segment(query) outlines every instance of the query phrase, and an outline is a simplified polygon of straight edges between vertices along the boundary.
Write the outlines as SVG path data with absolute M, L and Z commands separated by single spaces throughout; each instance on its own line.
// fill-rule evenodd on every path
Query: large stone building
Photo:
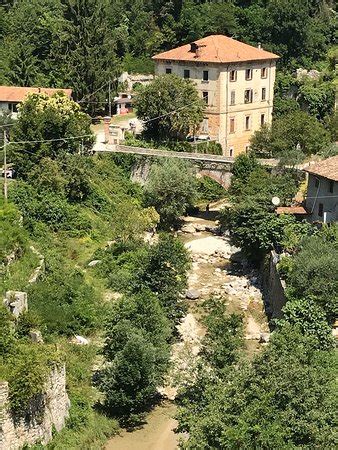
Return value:
M 205 99 L 207 106 L 204 119 L 200 129 L 200 133 L 208 134 L 212 140 L 218 141 L 222 146 L 224 155 L 234 156 L 247 150 L 253 132 L 259 129 L 262 124 L 271 122 L 272 115 L 276 60 L 278 56 L 262 49 L 251 46 L 222 35 L 212 35 L 186 45 L 153 56 L 156 66 L 156 75 L 173 73 L 185 78 L 189 78 L 195 82 L 201 97 Z

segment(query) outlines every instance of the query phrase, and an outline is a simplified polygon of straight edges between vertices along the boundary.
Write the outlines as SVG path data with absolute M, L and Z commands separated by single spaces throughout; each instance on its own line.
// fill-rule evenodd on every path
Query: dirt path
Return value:
M 177 448 L 179 436 L 173 431 L 177 425 L 177 421 L 173 417 L 176 411 L 175 404 L 167 402 L 155 408 L 147 417 L 147 424 L 142 428 L 132 432 L 124 431 L 119 435 L 110 440 L 105 447 L 105 450 L 172 450 Z

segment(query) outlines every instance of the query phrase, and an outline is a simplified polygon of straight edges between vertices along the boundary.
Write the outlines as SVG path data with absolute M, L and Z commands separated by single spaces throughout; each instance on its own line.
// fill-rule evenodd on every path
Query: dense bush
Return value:
M 196 197 L 197 185 L 196 179 L 192 169 L 185 161 L 177 160 L 165 160 L 165 162 L 153 164 L 151 168 L 147 182 L 144 188 L 145 192 L 145 205 L 155 207 L 160 216 L 160 225 L 165 229 L 169 229 L 177 225 L 180 217 L 185 213 L 188 207 L 192 205 Z
M 78 270 L 65 266 L 65 261 L 60 258 L 56 259 L 52 257 L 46 256 L 46 271 L 39 281 L 31 286 L 28 291 L 30 302 L 30 310 L 35 313 L 41 318 L 43 330 L 46 334 L 64 334 L 68 335 L 86 333 L 96 328 L 100 322 L 99 318 L 103 311 L 100 301 L 93 287 L 86 282 L 82 273 Z
M 303 335 L 294 327 L 289 325 L 274 335 L 272 341 L 262 353 L 256 356 L 251 365 L 238 367 L 229 372 L 224 380 L 209 380 L 202 391 L 202 396 L 199 400 L 187 398 L 179 414 L 180 430 L 189 432 L 189 439 L 182 447 L 187 449 L 206 448 L 260 448 L 264 449 L 277 448 L 323 448 L 334 446 L 334 437 L 331 429 L 334 419 L 334 353 L 315 349 L 313 338 Z
M 5 205 L 2 198 L 1 200 L 0 209 L 0 223 L 1 227 L 0 240 L 0 259 L 1 263 L 7 263 L 6 257 L 13 253 L 16 257 L 20 257 L 26 249 L 28 238 L 28 234 L 24 228 L 20 225 L 20 211 L 11 203 Z
M 338 256 L 337 235 L 334 237 L 334 231 L 326 237 L 325 233 L 306 238 L 302 241 L 300 251 L 295 256 L 293 262 L 292 269 L 287 279 L 288 286 L 293 295 L 298 298 L 309 297 L 313 298 L 317 304 L 322 307 L 330 320 L 334 320 L 338 313 L 338 269 L 337 264 Z M 337 233 L 337 227 L 333 225 L 332 229 Z
M 299 299 L 289 298 L 283 309 L 283 319 L 277 320 L 278 327 L 283 328 L 289 324 L 298 326 L 300 331 L 306 335 L 311 336 L 316 339 L 315 346 L 323 350 L 332 349 L 334 344 L 331 327 L 328 323 L 324 310 L 317 304 L 315 299 L 309 299 L 303 298 Z

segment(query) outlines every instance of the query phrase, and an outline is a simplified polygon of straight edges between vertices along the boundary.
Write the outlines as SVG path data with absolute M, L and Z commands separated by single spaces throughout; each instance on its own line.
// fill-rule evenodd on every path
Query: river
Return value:
M 178 387 L 172 380 L 177 378 L 177 374 L 184 377 L 186 372 L 189 377 L 189 365 L 197 357 L 201 339 L 204 333 L 203 328 L 199 322 L 203 300 L 211 296 L 225 297 L 229 312 L 239 312 L 243 314 L 244 320 L 246 350 L 249 356 L 255 353 L 260 347 L 259 341 L 261 333 L 266 333 L 268 329 L 261 296 L 255 272 L 242 270 L 242 265 L 230 264 L 230 256 L 239 251 L 229 243 L 229 238 L 216 235 L 208 230 L 212 229 L 216 225 L 210 212 L 210 218 L 192 217 L 185 218 L 185 233 L 180 232 L 179 236 L 191 253 L 192 257 L 192 266 L 189 276 L 189 289 L 197 290 L 200 295 L 200 299 L 189 301 L 189 310 L 180 327 L 181 341 L 173 345 L 172 356 L 176 372 L 171 374 L 169 381 L 162 391 L 168 398 L 174 399 Z M 166 400 L 147 415 L 147 422 L 143 427 L 132 432 L 124 431 L 108 441 L 105 450 L 173 450 L 178 448 L 179 436 L 174 432 L 177 422 L 174 417 L 176 410 L 175 402 Z M 216 205 L 215 210 L 220 206 Z

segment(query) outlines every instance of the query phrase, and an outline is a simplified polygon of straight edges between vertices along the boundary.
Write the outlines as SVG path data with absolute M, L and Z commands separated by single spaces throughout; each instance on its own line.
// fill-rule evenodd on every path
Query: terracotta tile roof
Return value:
M 314 164 L 304 169 L 306 172 L 338 182 L 338 155 L 337 155 L 324 160 Z
M 28 93 L 37 93 L 41 92 L 46 94 L 51 95 L 57 92 L 61 91 L 65 92 L 68 97 L 71 97 L 72 93 L 72 89 L 66 89 L 56 88 L 58 89 L 50 88 L 27 87 L 9 86 L 0 86 L 0 101 L 3 102 L 18 102 L 16 103 L 22 102 Z
M 187 44 L 165 52 L 158 54 L 153 57 L 154 60 L 172 60 L 193 61 L 221 63 L 264 60 L 279 59 L 278 55 L 269 52 L 246 44 L 223 35 L 211 35 L 194 42 L 198 47 L 197 53 L 191 51 L 191 44 Z
M 277 207 L 276 212 L 278 215 L 283 214 L 289 214 L 302 215 L 306 215 L 308 214 L 304 207 L 300 206 L 291 206 L 289 207 Z

